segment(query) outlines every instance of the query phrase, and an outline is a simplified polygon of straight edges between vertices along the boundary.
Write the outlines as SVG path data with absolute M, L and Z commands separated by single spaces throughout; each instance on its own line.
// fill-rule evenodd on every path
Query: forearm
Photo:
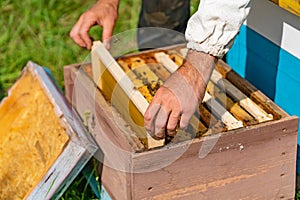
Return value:
M 195 94 L 199 100 L 201 102 L 204 94 L 204 91 L 209 80 L 213 69 L 214 69 L 216 61 L 217 61 L 216 57 L 213 56 L 209 54 L 194 50 L 190 49 L 187 54 L 185 63 L 178 69 L 177 73 L 184 77 L 188 84 L 193 87 Z

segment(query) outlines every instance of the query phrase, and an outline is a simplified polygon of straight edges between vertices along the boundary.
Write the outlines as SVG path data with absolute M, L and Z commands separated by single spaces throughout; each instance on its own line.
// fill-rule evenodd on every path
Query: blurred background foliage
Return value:
M 83 61 L 90 52 L 77 46 L 69 37 L 69 33 L 72 27 L 81 14 L 91 6 L 96 1 L 74 0 L 67 0 L 63 1 L 55 0 L 25 0 L 21 1 L 15 0 L 1 0 L 0 3 L 0 87 L 0 99 L 6 95 L 8 89 L 15 81 L 23 68 L 29 60 L 33 61 L 42 66 L 49 68 L 59 85 L 63 88 L 63 66 L 74 63 L 78 63 Z M 114 30 L 114 34 L 131 29 L 136 28 L 140 6 L 140 0 L 120 0 L 119 17 L 116 26 Z M 93 38 L 101 39 L 101 27 L 93 27 L 90 32 Z M 199 0 L 192 0 L 191 9 L 193 13 L 197 8 Z

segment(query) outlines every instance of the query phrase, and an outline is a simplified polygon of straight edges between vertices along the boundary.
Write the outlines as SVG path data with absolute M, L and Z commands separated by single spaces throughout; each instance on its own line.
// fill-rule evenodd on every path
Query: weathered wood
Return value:
M 273 115 L 266 113 L 263 109 L 258 106 L 249 98 L 244 94 L 237 88 L 227 80 L 223 78 L 221 74 L 217 71 L 213 70 L 211 77 L 211 81 L 213 82 L 217 85 L 222 88 L 222 85 L 227 94 L 228 93 L 232 98 L 233 98 L 246 110 L 257 120 L 260 122 L 268 121 L 273 119 Z
M 86 108 L 90 109 L 90 104 L 98 106 L 93 114 L 100 120 L 93 130 L 92 122 L 88 122 L 89 129 L 104 153 L 101 181 L 113 199 L 237 199 L 292 199 L 294 196 L 297 141 L 297 132 L 298 122 L 296 117 L 290 117 L 282 110 L 282 116 L 279 108 L 268 100 L 264 99 L 252 100 L 256 103 L 260 101 L 264 102 L 260 106 L 268 113 L 276 113 L 281 117 L 263 123 L 253 124 L 229 131 L 223 130 L 214 132 L 212 127 L 198 138 L 187 140 L 178 139 L 178 142 L 171 142 L 162 147 L 148 150 L 131 146 L 133 142 L 125 141 L 132 135 L 137 134 L 124 123 L 116 123 L 115 112 L 113 116 L 107 112 L 107 107 L 102 108 L 102 103 L 97 103 L 101 97 L 105 101 L 100 91 L 95 96 L 93 91 L 83 92 L 92 88 L 85 83 L 93 84 L 93 82 L 80 80 L 81 84 L 80 96 L 92 96 L 95 101 L 82 99 L 85 104 L 81 103 L 81 112 Z M 142 57 L 152 55 L 141 52 L 137 54 L 147 65 L 151 70 L 161 71 L 157 62 L 150 58 Z M 164 71 L 160 76 L 163 81 L 168 77 Z M 130 149 L 128 150 L 118 147 L 124 143 Z M 205 125 L 209 124 L 209 119 L 203 120 L 201 116 L 201 120 Z M 216 118 L 211 120 L 220 124 L 220 119 Z M 248 85 L 243 83 L 243 79 L 239 79 L 242 85 Z M 251 94 L 243 93 L 252 99 Z M 200 108 L 206 108 L 206 102 Z M 200 118 L 197 112 L 195 118 Z M 103 129 L 110 126 L 110 130 Z M 224 95 L 226 91 L 220 90 Z M 118 115 L 122 120 L 124 116 Z M 110 104 L 109 109 L 114 108 Z M 234 85 L 239 88 L 236 84 L 230 81 Z M 151 62 L 154 67 L 150 67 Z M 223 110 L 225 106 L 221 106 Z
M 102 183 L 110 193 L 111 196 L 117 199 L 123 198 L 130 199 L 130 192 L 128 186 L 129 177 L 124 171 L 130 171 L 130 157 L 132 152 L 144 150 L 146 148 L 136 136 L 133 130 L 120 114 L 106 101 L 94 82 L 84 71 L 88 68 L 87 66 L 80 68 L 75 68 L 71 66 L 65 66 L 64 70 L 77 75 L 76 79 L 74 80 L 74 85 L 72 99 L 73 105 L 82 119 L 86 118 L 85 113 L 88 112 L 91 117 L 87 120 L 86 125 L 88 128 L 90 133 L 100 148 L 99 152 L 95 156 L 102 164 Z M 116 193 L 113 191 L 119 191 Z
M 107 101 L 97 87 L 90 76 L 88 76 L 86 72 L 91 68 L 91 64 L 80 65 L 78 64 L 76 65 L 70 65 L 64 67 L 64 72 L 65 76 L 70 76 L 69 78 L 65 77 L 65 81 L 69 81 L 73 82 L 76 87 L 70 88 L 65 88 L 67 93 L 71 95 L 71 100 L 72 104 L 75 108 L 81 118 L 84 119 L 86 118 L 86 113 L 88 112 L 90 116 L 86 123 L 89 128 L 91 134 L 96 141 L 101 140 L 101 137 L 106 138 L 113 144 L 119 147 L 125 151 L 140 151 L 146 148 L 139 140 L 133 132 L 135 132 L 129 126 L 128 122 L 125 122 L 124 118 L 118 114 L 114 107 L 110 104 Z M 105 136 L 101 136 L 102 133 Z M 72 91 L 67 91 L 69 89 Z
M 168 198 L 181 199 L 200 199 L 204 196 L 210 199 L 221 199 L 225 197 L 231 199 L 240 199 L 244 198 L 253 199 L 257 198 L 264 199 L 276 199 L 283 196 L 288 199 L 294 197 L 294 186 L 297 139 L 297 119 L 293 117 L 285 117 L 279 120 L 264 123 L 219 134 L 212 135 L 157 149 L 153 149 L 149 151 L 119 156 L 119 152 L 109 146 L 111 134 L 115 135 L 118 130 L 104 131 L 103 128 L 108 126 L 120 128 L 117 124 L 112 123 L 114 119 L 106 119 L 106 108 L 97 110 L 107 123 L 100 123 L 101 130 L 90 130 L 98 135 L 95 139 L 103 150 L 104 162 L 101 179 L 103 184 L 107 189 L 112 198 L 117 199 L 164 199 Z M 198 159 L 200 149 L 213 144 L 217 140 L 218 142 L 204 159 Z M 124 142 L 114 143 L 120 146 Z M 96 97 L 98 103 L 101 96 Z M 87 87 L 85 82 L 82 89 Z M 218 140 L 215 136 L 221 136 Z M 129 170 L 125 174 L 124 169 Z M 87 96 L 86 92 L 81 95 Z M 115 162 L 119 164 L 110 164 Z
M 211 129 L 215 130 L 212 132 L 217 133 L 226 131 L 226 125 L 220 120 L 215 117 L 204 105 L 205 104 L 200 104 L 199 108 L 199 112 L 196 112 L 195 114 L 196 118 L 201 119 L 205 125 L 205 126 L 209 128 L 207 129 Z
M 259 123 L 241 107 L 230 98 L 226 95 L 226 93 L 219 88 L 210 81 L 208 82 L 207 88 L 208 92 L 215 98 L 231 113 L 239 120 L 242 121 L 246 125 L 251 125 Z
M 40 82 L 53 105 L 56 113 L 71 139 L 61 154 L 42 179 L 41 181 L 28 197 L 28 199 L 38 199 L 59 198 L 69 186 L 80 172 L 85 165 L 95 153 L 98 149 L 98 147 L 81 122 L 80 117 L 72 109 L 70 103 L 69 105 L 61 92 L 52 81 L 50 77 L 42 67 L 30 61 L 26 66 L 32 68 L 33 73 L 39 78 Z
M 294 117 L 288 117 L 278 121 L 261 124 L 248 129 L 240 129 L 222 134 L 210 153 L 205 157 L 201 159 L 198 156 L 199 151 L 202 146 L 210 140 L 215 140 L 214 137 L 195 139 L 192 144 L 187 143 L 176 146 L 138 154 L 133 157 L 133 166 L 135 171 L 141 171 L 149 169 L 149 166 L 162 166 L 162 168 L 145 173 L 140 173 L 132 174 L 132 181 L 134 184 L 132 189 L 133 193 L 132 199 L 244 199 L 293 199 L 295 191 L 295 159 L 297 144 L 296 140 L 297 136 L 297 119 Z M 176 161 L 172 162 L 169 165 L 163 166 L 167 159 L 181 155 Z
M 170 55 L 168 55 L 163 52 L 158 52 L 160 53 L 155 53 L 154 56 L 157 61 L 163 65 L 164 65 L 164 66 L 171 74 L 177 70 L 178 69 L 178 65 L 174 62 L 173 62 L 169 56 Z
M 282 117 L 288 116 L 288 114 L 266 96 L 265 95 L 246 80 L 244 79 L 231 69 L 226 63 L 221 60 L 218 60 L 218 62 L 216 66 L 216 68 L 222 75 L 225 78 L 233 84 L 242 92 L 246 95 L 258 105 L 265 110 L 266 110 L 267 113 L 271 113 L 272 114 L 274 119 L 279 119 Z
M 98 65 L 99 70 L 93 71 L 94 80 L 98 80 L 97 84 L 102 91 L 112 100 L 114 105 L 128 120 L 136 131 L 143 139 L 148 148 L 153 148 L 161 146 L 164 144 L 164 139 L 156 140 L 151 137 L 145 130 L 143 126 L 143 116 L 149 104 L 139 91 L 135 89 L 135 87 L 133 83 L 106 49 L 104 45 L 103 45 L 98 41 L 94 42 L 92 55 L 92 59 L 95 63 L 94 65 Z M 93 66 L 93 70 L 98 67 L 97 66 Z M 115 98 L 112 97 L 116 94 Z M 131 120 L 135 119 L 136 121 Z
M 227 129 L 230 130 L 239 128 L 243 127 L 243 125 L 242 121 L 238 120 L 232 116 L 232 114 L 225 109 L 220 103 L 213 98 L 207 93 L 205 93 L 205 95 L 203 99 L 203 102 L 208 106 L 212 113 L 216 115 L 226 126 Z

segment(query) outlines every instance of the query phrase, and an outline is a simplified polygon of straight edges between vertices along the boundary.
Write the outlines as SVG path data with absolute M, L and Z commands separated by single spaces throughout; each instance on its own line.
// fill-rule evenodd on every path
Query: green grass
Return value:
M 2 90 L 0 96 L 3 96 L 6 91 L 15 81 L 24 65 L 30 60 L 49 68 L 60 85 L 63 85 L 63 75 L 62 66 L 82 60 L 87 52 L 73 44 L 68 35 L 70 29 L 77 17 L 79 13 L 83 12 L 88 6 L 87 1 L 77 0 L 63 2 L 55 0 L 44 1 L 44 0 L 23 1 L 11 0 L 1 0 L 0 32 L 5 34 L 0 34 L 0 82 Z
M 77 46 L 69 37 L 69 32 L 81 13 L 83 12 L 94 3 L 94 1 L 74 0 L 58 1 L 60 0 L 27 0 L 23 1 L 11 0 L 2 0 L 0 3 L 0 60 L 0 98 L 6 95 L 8 89 L 13 84 L 23 68 L 29 60 L 33 61 L 50 69 L 54 77 L 61 87 L 63 84 L 63 66 L 83 61 L 90 52 Z M 129 1 L 121 1 L 122 5 L 120 9 L 121 15 L 125 20 L 118 20 L 115 32 L 119 32 L 133 28 L 135 28 L 137 17 L 137 11 L 132 7 L 138 7 L 138 0 Z M 100 27 L 91 29 L 92 36 L 99 39 L 101 32 Z

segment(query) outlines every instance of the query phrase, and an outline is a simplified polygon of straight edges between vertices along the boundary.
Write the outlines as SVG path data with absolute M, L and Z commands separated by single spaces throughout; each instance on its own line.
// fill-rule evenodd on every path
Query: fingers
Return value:
M 92 41 L 89 35 L 89 31 L 92 26 L 95 25 L 96 21 L 96 19 L 92 17 L 85 13 L 81 16 L 76 24 L 75 24 L 70 33 L 70 37 L 74 40 L 74 42 L 78 44 L 79 46 L 84 47 L 90 50 L 92 46 Z
M 167 134 L 171 136 L 175 136 L 177 132 L 177 126 L 180 116 L 180 111 L 176 111 L 176 110 L 170 113 L 167 125 Z
M 85 47 L 89 50 L 91 50 L 92 44 L 92 40 L 90 36 L 89 35 L 89 31 L 92 26 L 95 25 L 95 21 L 93 20 L 88 20 L 84 23 L 82 23 L 82 24 L 79 31 L 79 35 L 82 41 L 83 40 L 85 44 Z
M 85 40 L 82 40 L 79 33 L 82 22 L 82 18 L 80 17 L 78 21 L 72 28 L 69 35 L 73 41 L 81 47 L 86 47 L 86 45 L 84 41 Z
M 181 116 L 180 123 L 180 129 L 186 129 L 189 123 L 190 119 L 192 115 L 188 114 L 184 114 Z
M 103 28 L 102 41 L 107 45 L 112 35 L 114 26 L 118 15 L 117 9 L 118 7 L 118 1 L 108 0 L 106 1 L 97 1 L 91 8 L 81 15 L 77 23 L 73 27 L 70 33 L 70 36 L 79 46 L 84 47 L 90 50 L 92 46 L 92 39 L 89 35 L 89 32 L 92 26 L 97 25 L 97 24 Z
M 70 36 L 74 41 L 76 43 L 80 46 L 89 49 L 87 50 L 91 50 L 92 44 L 92 40 L 90 36 L 89 35 L 89 31 L 91 27 L 98 23 L 99 26 L 102 26 L 103 29 L 102 34 L 102 40 L 105 45 L 105 46 L 109 48 L 109 43 L 110 39 L 112 36 L 114 25 L 114 20 L 108 17 L 101 20 L 99 20 L 95 17 L 88 13 L 86 13 L 81 16 L 76 24 L 75 24 L 70 33 Z
M 154 121 L 160 108 L 160 104 L 156 104 L 153 102 L 154 103 L 150 104 L 148 108 L 147 109 L 147 110 L 144 115 L 144 123 L 145 129 L 151 134 L 149 135 L 154 135 L 155 130 Z
M 161 104 L 163 103 L 154 98 L 152 102 L 149 106 L 144 116 L 145 122 L 144 124 L 146 129 L 152 137 L 160 139 L 160 138 L 164 138 L 166 133 L 167 134 L 173 137 L 176 133 L 177 125 L 179 120 L 180 114 L 180 109 L 175 109 L 170 106 L 172 104 Z M 177 107 L 175 106 L 175 108 L 179 108 Z
M 146 129 L 152 137 L 160 139 L 165 137 L 165 134 L 172 136 L 176 135 L 176 130 L 180 114 L 180 112 L 176 111 L 172 111 L 169 109 L 161 105 L 155 105 L 151 104 L 148 109 L 144 116 L 145 120 L 145 127 Z
M 166 124 L 168 119 L 169 113 L 165 108 L 161 106 L 155 118 L 154 119 L 154 135 L 159 138 L 164 138 L 165 136 Z

